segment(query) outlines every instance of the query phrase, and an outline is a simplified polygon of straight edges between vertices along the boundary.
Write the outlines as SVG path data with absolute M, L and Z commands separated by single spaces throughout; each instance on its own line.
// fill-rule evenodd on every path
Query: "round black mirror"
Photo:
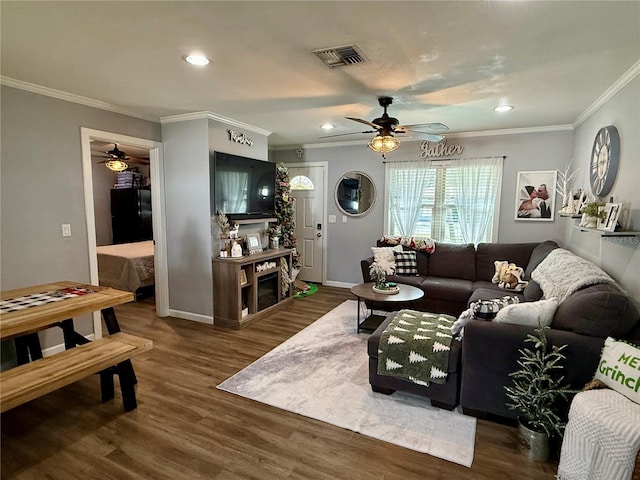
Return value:
M 335 194 L 335 200 L 338 207 L 344 214 L 355 217 L 364 215 L 369 212 L 375 204 L 377 197 L 377 191 L 376 186 L 372 178 L 363 172 L 355 171 L 351 171 L 342 176 L 336 185 Z

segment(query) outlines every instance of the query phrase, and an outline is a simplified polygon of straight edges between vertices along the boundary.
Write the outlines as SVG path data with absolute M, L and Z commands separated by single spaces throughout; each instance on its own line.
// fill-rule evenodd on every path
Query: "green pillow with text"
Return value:
M 635 402 L 640 404 L 640 348 L 634 345 L 608 337 L 605 342 L 599 364 L 594 379 L 600 380 L 612 389 L 620 393 Z

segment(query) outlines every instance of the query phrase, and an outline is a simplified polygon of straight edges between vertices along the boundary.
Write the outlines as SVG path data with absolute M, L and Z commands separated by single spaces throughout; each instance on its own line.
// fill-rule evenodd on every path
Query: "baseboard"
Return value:
M 42 350 L 43 357 L 51 356 L 66 350 L 64 342 L 59 344 L 48 347 Z M 93 334 L 83 335 L 87 340 L 92 341 L 95 339 L 95 335 Z
M 346 288 L 350 289 L 352 287 L 356 285 L 357 284 L 342 282 L 332 281 L 328 281 L 323 283 L 323 285 L 328 286 L 340 288 Z
M 189 312 L 182 311 L 171 309 L 169 309 L 168 315 L 172 317 L 203 323 L 212 325 L 214 324 L 213 317 L 204 315 L 196 314 Z

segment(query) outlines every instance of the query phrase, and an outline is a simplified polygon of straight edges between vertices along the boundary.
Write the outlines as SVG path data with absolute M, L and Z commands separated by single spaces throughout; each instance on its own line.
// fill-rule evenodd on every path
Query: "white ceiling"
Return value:
M 12 2 L 1 1 L 1 76 L 105 102 L 152 119 L 204 110 L 273 132 L 268 142 L 275 147 L 337 141 L 333 138 L 318 140 L 323 122 L 336 124 L 335 133 L 363 131 L 363 125 L 344 119 L 345 115 L 371 120 L 382 113 L 376 98 L 384 94 L 395 98 L 389 112 L 404 124 L 443 122 L 455 133 L 571 124 L 640 59 L 640 1 L 469 1 L 392 1 L 298 1 L 219 2 L 211 1 Z M 311 53 L 313 49 L 356 44 L 368 59 L 366 64 L 330 69 Z M 210 66 L 195 68 L 182 60 L 182 56 L 197 51 L 211 58 Z M 508 102 L 516 108 L 510 113 L 497 114 L 491 108 Z M 339 141 L 360 140 L 361 135 L 337 137 Z

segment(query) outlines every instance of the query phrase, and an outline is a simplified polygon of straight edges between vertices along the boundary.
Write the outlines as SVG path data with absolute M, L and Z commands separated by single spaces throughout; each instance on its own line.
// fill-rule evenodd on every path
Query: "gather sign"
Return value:
M 446 145 L 448 140 L 444 139 L 438 142 L 434 142 L 424 141 L 420 143 L 421 158 L 426 158 L 443 157 L 461 154 L 464 148 L 461 144 Z

